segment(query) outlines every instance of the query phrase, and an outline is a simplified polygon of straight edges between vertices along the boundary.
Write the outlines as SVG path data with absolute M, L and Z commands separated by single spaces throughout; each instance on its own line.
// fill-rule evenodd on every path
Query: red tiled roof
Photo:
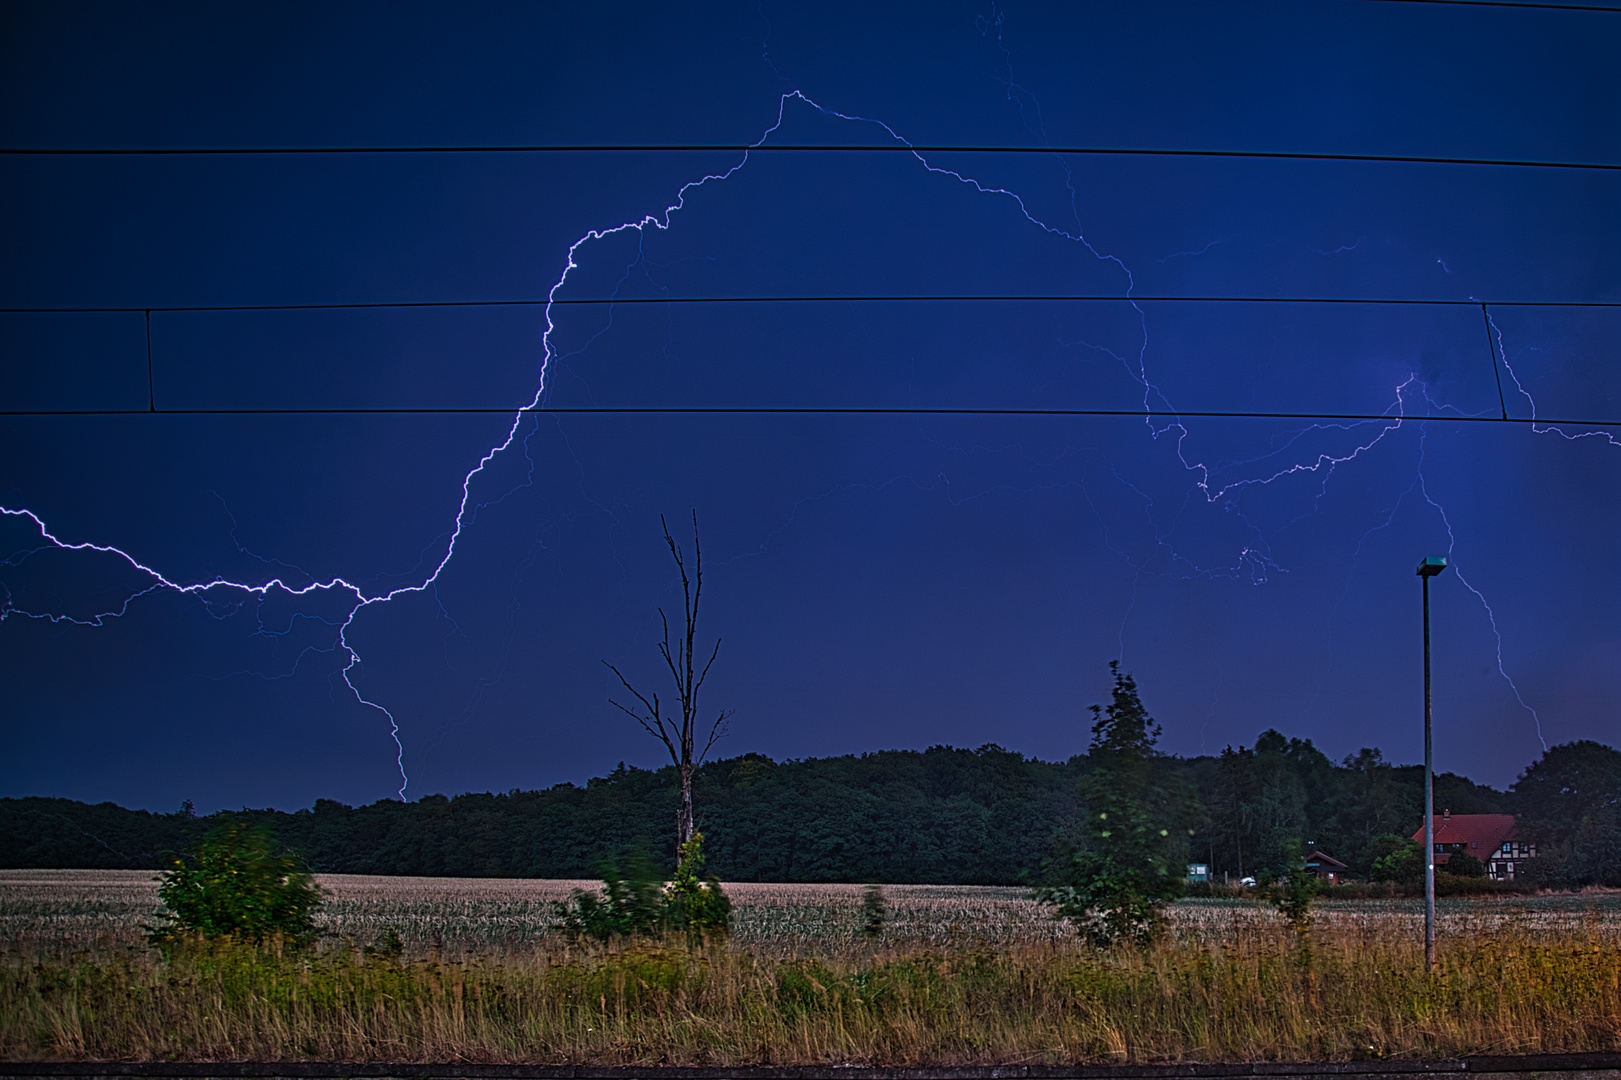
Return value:
M 1456 815 L 1438 815 L 1434 817 L 1434 843 L 1439 844 L 1464 844 L 1466 851 L 1485 862 L 1507 840 L 1515 837 L 1515 819 L 1513 815 L 1493 814 Z M 1412 840 L 1422 843 L 1424 830 L 1421 826 L 1413 835 Z M 1437 855 L 1436 863 L 1445 863 L 1448 855 Z

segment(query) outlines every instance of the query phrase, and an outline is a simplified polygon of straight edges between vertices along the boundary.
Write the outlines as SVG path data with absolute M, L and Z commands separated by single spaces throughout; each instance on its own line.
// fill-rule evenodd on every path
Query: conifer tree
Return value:
M 1161 929 L 1163 904 L 1180 895 L 1193 803 L 1186 793 L 1164 773 L 1156 746 L 1161 729 L 1143 707 L 1133 677 L 1120 673 L 1118 660 L 1110 663 L 1115 682 L 1109 706 L 1094 705 L 1088 774 L 1082 782 L 1089 844 L 1059 869 L 1059 882 L 1038 890 L 1038 897 L 1095 943 L 1147 942 Z

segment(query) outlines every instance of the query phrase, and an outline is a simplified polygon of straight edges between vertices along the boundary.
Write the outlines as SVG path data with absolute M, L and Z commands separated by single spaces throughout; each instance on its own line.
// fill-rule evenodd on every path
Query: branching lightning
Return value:
M 1611 446 L 1621 446 L 1621 442 L 1613 432 L 1597 429 L 1578 432 L 1573 434 L 1556 425 L 1538 423 L 1536 401 L 1522 383 L 1509 360 L 1503 340 L 1502 332 L 1488 310 L 1487 321 L 1496 340 L 1497 353 L 1502 359 L 1503 368 L 1508 372 L 1516 390 L 1529 406 L 1532 430 L 1538 434 L 1556 434 L 1569 441 L 1598 437 L 1603 439 Z
M 10 592 L 0 585 L 0 620 L 14 616 L 94 628 L 125 615 L 139 599 L 163 591 L 193 597 L 212 611 L 220 603 L 264 602 L 268 597 L 341 597 L 342 618 L 322 620 L 336 628 L 335 649 L 344 657 L 339 675 L 357 703 L 382 715 L 394 744 L 402 800 L 409 785 L 400 726 L 392 710 L 364 693 L 354 677 L 363 660 L 349 634 L 361 612 L 404 596 L 428 592 L 438 604 L 437 586 L 480 510 L 511 495 L 480 501 L 473 496 L 474 484 L 496 458 L 518 443 L 528 460 L 531 481 L 536 465 L 519 433 L 529 415 L 544 410 L 553 365 L 567 358 L 558 354 L 552 338 L 557 329 L 554 306 L 588 246 L 617 235 L 668 230 L 690 194 L 705 186 L 722 184 L 749 164 L 752 151 L 761 148 L 782 126 L 789 106 L 798 103 L 837 121 L 874 127 L 907 149 L 926 173 L 966 186 L 983 195 L 1011 200 L 1030 225 L 1083 249 L 1093 259 L 1115 265 L 1124 277 L 1123 299 L 1130 301 L 1141 326 L 1141 343 L 1134 358 L 1109 351 L 1141 389 L 1144 421 L 1153 440 L 1171 434 L 1176 457 L 1207 504 L 1223 503 L 1240 515 L 1235 498 L 1246 489 L 1307 475 L 1319 476 L 1318 501 L 1337 468 L 1374 450 L 1409 419 L 1406 396 L 1415 389 L 1416 375 L 1397 385 L 1385 419 L 1354 424 L 1314 424 L 1296 431 L 1264 455 L 1218 467 L 1189 455 L 1189 432 L 1167 396 L 1149 377 L 1147 318 L 1132 296 L 1136 281 L 1122 258 L 1096 249 L 1082 230 L 1069 166 L 1060 156 L 1078 225 L 1065 229 L 1038 218 L 1019 194 L 1004 187 L 989 186 L 958 170 L 936 164 L 883 121 L 827 108 L 794 89 L 779 96 L 776 119 L 730 168 L 685 183 L 661 212 L 586 232 L 567 247 L 563 269 L 546 294 L 541 364 L 532 398 L 516 410 L 504 437 L 486 450 L 462 480 L 458 509 L 437 561 L 427 558 L 417 579 L 394 587 L 371 588 L 338 575 L 320 582 L 289 564 L 254 556 L 269 566 L 278 566 L 301 574 L 301 583 L 277 575 L 261 581 L 215 578 L 193 581 L 176 580 L 117 546 L 85 540 L 67 540 L 55 534 L 40 515 L 24 507 L 0 506 L 0 514 L 30 523 L 38 532 L 38 543 L 6 560 L 11 566 L 47 550 L 106 556 L 121 561 L 147 581 L 107 608 L 87 615 L 19 608 Z M 1255 538 L 1229 567 L 1187 565 L 1190 572 L 1199 576 L 1247 574 L 1258 585 L 1278 569 L 1261 530 L 1251 525 Z M 1329 430 L 1358 433 L 1348 451 L 1295 453 L 1311 434 Z M 1572 439 L 1602 435 L 1618 446 L 1615 436 L 1596 431 L 1571 434 L 1551 425 L 1534 428 Z M 1010 64 L 1006 84 L 1010 98 L 1019 97 L 1021 112 L 1027 93 L 1013 81 Z M 1482 593 L 1459 572 L 1459 579 L 1482 601 L 1497 633 L 1495 616 Z M 1156 521 L 1156 542 L 1176 559 L 1168 534 Z M 1504 363 L 1518 392 L 1536 407 L 1504 354 Z M 1453 535 L 1444 509 L 1421 485 L 1420 490 Z M 1153 501 L 1114 470 L 1115 478 L 1142 497 L 1152 519 Z M 895 478 L 925 488 L 950 484 L 944 473 L 929 483 Z M 1503 664 L 1501 633 L 1497 634 L 1498 671 L 1514 686 Z M 1139 579 L 1150 570 L 1110 545 L 1135 568 Z M 286 629 L 271 629 L 261 622 L 259 633 L 278 636 L 291 630 L 291 618 Z M 1540 718 L 1515 688 L 1515 696 L 1535 717 L 1541 738 Z M 1216 240 L 1196 252 L 1176 252 L 1174 256 L 1199 254 L 1222 241 Z M 1044 139 L 1038 105 L 1035 130 Z M 1361 239 L 1332 253 L 1354 250 Z

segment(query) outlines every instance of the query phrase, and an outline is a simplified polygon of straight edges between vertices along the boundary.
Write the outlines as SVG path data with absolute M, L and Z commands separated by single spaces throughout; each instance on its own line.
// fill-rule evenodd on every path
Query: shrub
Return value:
M 614 937 L 655 936 L 663 930 L 664 918 L 661 874 L 644 848 L 631 853 L 623 868 L 610 860 L 604 860 L 599 867 L 604 887 L 602 897 L 576 889 L 570 902 L 556 905 L 561 927 L 568 933 L 606 940 Z
M 1407 884 L 1423 881 L 1425 869 L 1423 845 L 1391 833 L 1375 838 L 1363 856 L 1371 866 L 1371 877 L 1376 882 L 1394 882 L 1398 884 Z
M 1296 840 L 1289 843 L 1288 848 L 1290 867 L 1277 892 L 1269 897 L 1270 902 L 1289 922 L 1296 932 L 1302 934 L 1309 929 L 1314 919 L 1313 902 L 1320 888 L 1320 880 L 1307 869 L 1300 842 Z
M 1231 899 L 1242 898 L 1249 895 L 1245 887 L 1236 882 L 1212 881 L 1187 881 L 1183 888 L 1183 896 L 1191 898 L 1222 898 Z
M 680 847 L 680 857 L 674 877 L 665 890 L 666 918 L 671 926 L 692 936 L 726 935 L 730 927 L 730 899 L 723 893 L 719 880 L 713 875 L 700 878 L 705 859 L 702 853 L 702 833 L 694 832 L 690 840 Z
M 1479 897 L 1524 895 L 1536 891 L 1536 887 L 1524 881 L 1495 881 L 1485 878 L 1463 878 L 1439 871 L 1436 876 L 1436 896 L 1441 897 Z M 1424 896 L 1423 883 L 1398 884 L 1391 882 L 1359 882 L 1336 884 L 1325 889 L 1318 897 L 1322 900 L 1350 900 L 1355 901 L 1373 899 L 1417 898 Z
M 862 899 L 862 935 L 871 940 L 876 940 L 882 937 L 887 914 L 885 897 L 881 886 L 875 884 L 864 887 Z
M 275 936 L 302 941 L 314 935 L 313 912 L 323 901 L 312 877 L 290 853 L 278 849 L 273 836 L 267 828 L 230 821 L 204 835 L 189 858 L 172 857 L 172 867 L 160 876 L 159 898 L 164 905 L 163 922 L 153 932 L 154 939 L 169 940 L 186 933 L 198 933 L 208 938 L 234 937 L 251 942 Z
M 577 889 L 570 901 L 556 905 L 560 927 L 567 933 L 605 941 L 618 937 L 655 937 L 672 929 L 696 937 L 729 932 L 731 904 L 714 875 L 703 878 L 702 833 L 696 833 L 680 848 L 680 861 L 668 886 L 661 882 L 657 867 L 645 850 L 634 853 L 627 861 L 623 872 L 612 862 L 602 865 L 604 891 L 601 897 Z

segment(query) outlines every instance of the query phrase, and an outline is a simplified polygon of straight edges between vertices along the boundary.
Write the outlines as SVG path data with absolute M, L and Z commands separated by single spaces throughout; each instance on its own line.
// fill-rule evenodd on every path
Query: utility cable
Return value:
M 1517 2 L 1513 0 L 1367 0 L 1373 2 L 1417 4 L 1432 4 L 1477 7 L 1526 9 L 1535 10 L 1560 10 L 1617 13 L 1621 13 L 1621 7 L 1589 4 Z
M 862 145 L 805 143 L 751 146 L 740 144 L 714 143 L 710 144 L 430 145 L 399 146 L 197 147 L 0 147 L 0 156 L 72 157 L 81 156 L 179 156 L 488 154 L 671 153 L 833 153 L 982 154 L 1171 157 L 1447 165 L 1452 166 L 1621 171 L 1621 163 L 1539 159 L 1450 157 L 1417 155 L 1119 147 L 1008 145 L 924 145 L 888 144 Z
M 0 308 L 0 314 L 69 314 L 249 312 L 485 307 L 599 306 L 684 304 L 983 303 L 1194 303 L 1477 307 L 1484 303 L 1495 307 L 1621 309 L 1621 301 L 1561 301 L 1354 297 L 1170 295 L 1054 295 L 1038 294 L 1004 295 L 951 294 L 841 295 L 816 295 L 673 297 L 598 297 L 545 299 L 388 301 L 339 303 L 137 306 L 24 306 Z
M 1265 412 L 1260 411 L 1104 409 L 957 407 L 844 407 L 822 406 L 786 407 L 758 406 L 593 406 L 563 407 L 514 405 L 505 407 L 207 408 L 64 410 L 0 410 L 0 416 L 25 417 L 162 416 L 337 415 L 468 415 L 521 413 L 587 415 L 836 415 L 859 416 L 1027 416 L 1157 418 L 1163 419 L 1204 418 L 1309 420 L 1330 422 L 1407 421 L 1621 427 L 1621 420 L 1583 420 L 1474 415 L 1401 415 L 1366 413 Z

